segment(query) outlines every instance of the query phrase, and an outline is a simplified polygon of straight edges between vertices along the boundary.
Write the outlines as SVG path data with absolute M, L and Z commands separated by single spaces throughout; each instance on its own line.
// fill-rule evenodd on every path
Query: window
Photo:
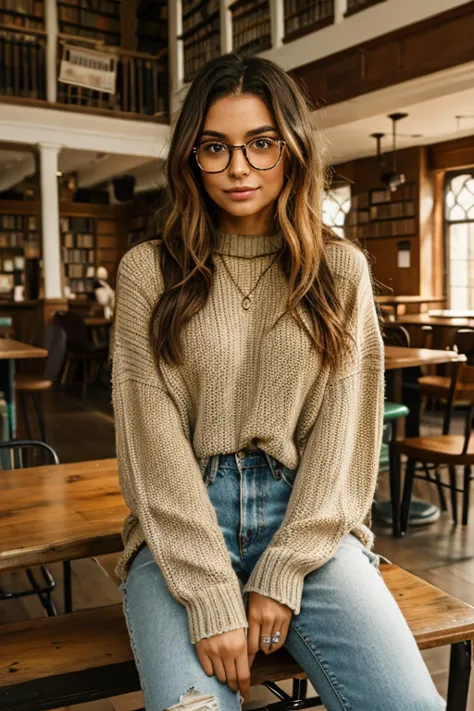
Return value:
M 323 201 L 323 220 L 324 224 L 332 228 L 339 236 L 344 237 L 344 229 L 345 219 L 351 205 L 351 189 L 349 185 L 345 185 L 332 189 L 327 192 Z
M 474 171 L 464 171 L 460 174 L 448 176 L 445 202 L 446 230 L 447 278 L 448 308 L 456 310 L 474 309 Z

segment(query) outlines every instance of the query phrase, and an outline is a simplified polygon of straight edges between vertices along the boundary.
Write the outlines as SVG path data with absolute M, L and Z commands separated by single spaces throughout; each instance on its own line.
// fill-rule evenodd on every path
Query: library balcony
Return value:
M 40 106 L 51 106 L 123 118 L 141 119 L 168 123 L 168 80 L 167 3 L 121 3 L 117 0 L 98 0 L 90 6 L 70 0 L 27 0 L 19 4 L 9 0 L 0 0 L 0 102 Z M 130 7 L 135 13 L 130 17 Z

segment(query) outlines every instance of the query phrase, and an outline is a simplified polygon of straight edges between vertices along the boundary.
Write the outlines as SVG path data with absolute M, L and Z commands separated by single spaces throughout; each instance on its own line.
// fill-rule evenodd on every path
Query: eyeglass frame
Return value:
M 256 170 L 262 170 L 264 171 L 274 169 L 278 164 L 280 162 L 284 146 L 286 146 L 286 142 L 282 139 L 276 139 L 269 137 L 254 137 L 245 144 L 229 144 L 220 140 L 211 141 L 213 140 L 205 141 L 211 143 L 218 143 L 226 147 L 228 154 L 228 161 L 226 166 L 222 169 L 218 171 L 207 171 L 201 166 L 198 160 L 197 152 L 200 146 L 193 146 L 192 152 L 195 154 L 197 166 L 204 172 L 211 174 L 216 174 L 226 171 L 230 164 L 232 159 L 232 152 L 236 149 L 242 149 L 245 158 L 250 167 Z M 273 141 L 279 145 L 280 151 L 277 161 L 271 166 L 267 168 L 258 168 L 252 165 L 247 155 L 247 148 L 253 141 L 260 140 L 264 139 Z

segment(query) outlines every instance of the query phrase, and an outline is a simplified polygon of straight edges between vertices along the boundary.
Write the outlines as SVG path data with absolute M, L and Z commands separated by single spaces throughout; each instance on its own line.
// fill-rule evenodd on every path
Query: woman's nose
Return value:
M 229 167 L 231 174 L 235 176 L 239 175 L 248 174 L 249 170 L 249 166 L 243 152 L 243 149 L 240 148 L 232 150 L 231 159 Z

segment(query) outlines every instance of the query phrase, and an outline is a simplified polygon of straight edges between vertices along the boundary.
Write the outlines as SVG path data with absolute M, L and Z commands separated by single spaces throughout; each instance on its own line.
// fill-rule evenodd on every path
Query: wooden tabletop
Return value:
M 4 471 L 0 472 L 0 571 L 18 569 L 43 563 L 88 557 L 122 550 L 121 532 L 124 520 L 129 511 L 124 502 L 119 488 L 117 459 L 108 459 Z
M 411 295 L 376 295 L 375 299 L 379 304 L 384 305 L 418 304 L 444 302 L 447 298 L 444 296 L 433 296 Z
M 108 319 L 104 317 L 95 317 L 92 316 L 88 317 L 84 317 L 84 322 L 87 326 L 92 327 L 96 327 L 111 326 L 113 322 L 112 319 Z
M 48 356 L 48 351 L 45 349 L 20 342 L 9 338 L 0 339 L 0 359 L 16 359 L 39 358 L 44 358 Z
M 443 318 L 470 318 L 474 319 L 474 310 L 448 309 L 438 309 L 436 310 L 429 310 L 428 313 L 429 316 Z
M 403 325 L 417 325 L 422 326 L 427 325 L 445 327 L 474 328 L 474 318 L 454 318 L 429 316 L 429 314 L 406 314 L 397 317 L 396 321 L 390 322 L 388 323 L 397 323 Z
M 392 346 L 385 346 L 385 370 L 393 370 L 410 367 L 446 363 L 457 361 L 462 362 L 466 361 L 466 356 L 449 350 L 437 350 L 421 348 L 412 348 Z

